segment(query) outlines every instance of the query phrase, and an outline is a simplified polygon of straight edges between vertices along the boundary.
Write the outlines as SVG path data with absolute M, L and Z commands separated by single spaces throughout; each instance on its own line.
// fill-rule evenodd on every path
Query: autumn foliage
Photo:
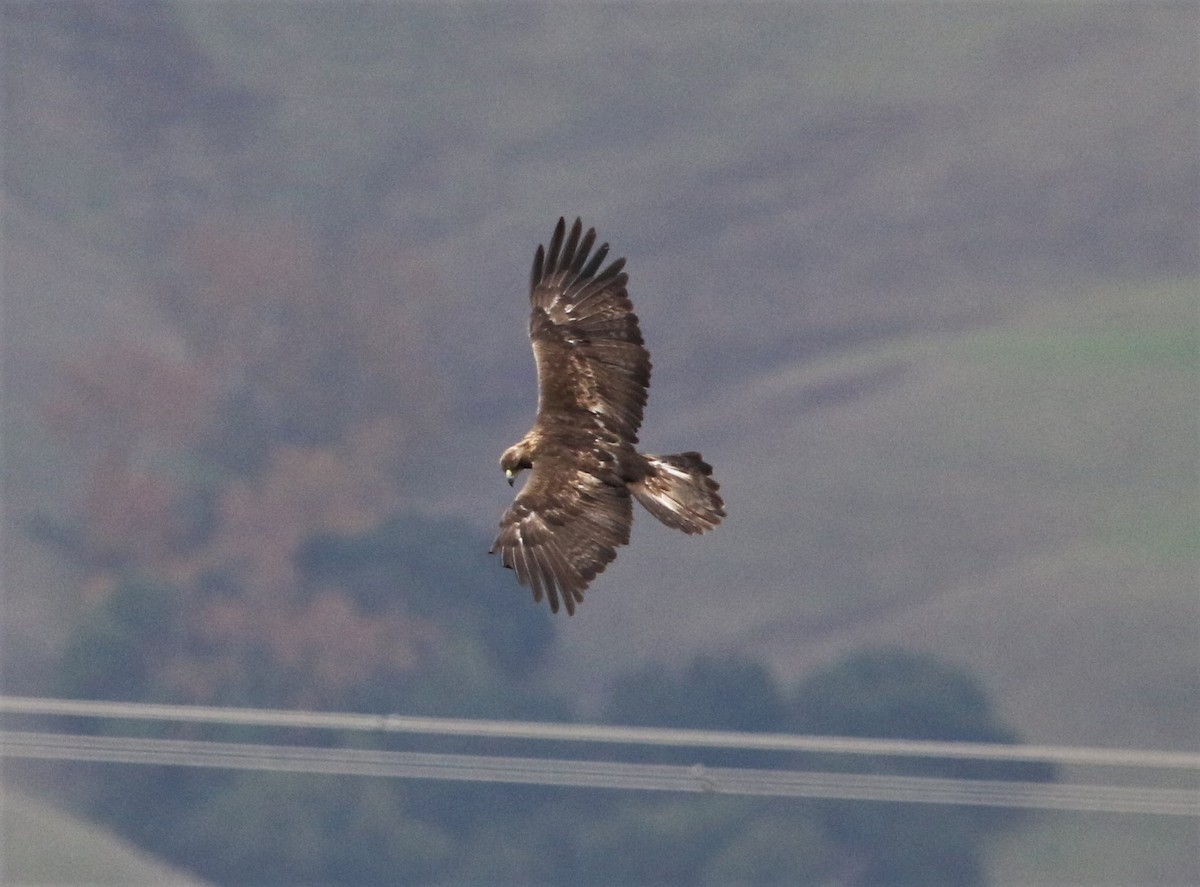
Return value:
M 346 258 L 334 260 L 308 227 L 294 220 L 226 219 L 205 221 L 179 238 L 160 287 L 158 308 L 168 317 L 176 339 L 165 343 L 117 341 L 62 366 L 58 394 L 43 410 L 48 427 L 79 454 L 88 474 L 67 532 L 58 534 L 85 575 L 87 625 L 132 582 L 170 591 L 176 603 L 162 612 L 157 630 L 174 641 L 152 647 L 153 695 L 197 703 L 252 698 L 263 704 L 320 706 L 381 674 L 406 674 L 425 668 L 444 629 L 404 605 L 404 588 L 396 587 L 394 606 L 369 608 L 335 577 L 310 578 L 298 566 L 298 553 L 310 540 L 369 533 L 406 506 L 396 470 L 406 448 L 439 426 L 438 381 L 422 351 L 422 338 L 407 310 L 402 257 L 379 241 L 350 245 Z M 89 677 L 87 691 L 104 693 Z

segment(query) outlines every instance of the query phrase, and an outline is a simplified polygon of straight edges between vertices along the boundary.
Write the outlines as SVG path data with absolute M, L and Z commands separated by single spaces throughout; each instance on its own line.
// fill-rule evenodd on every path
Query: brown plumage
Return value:
M 639 453 L 636 448 L 652 368 L 627 291 L 623 258 L 600 270 L 609 249 L 604 243 L 589 258 L 596 234 L 576 220 L 569 233 L 561 217 L 547 249 L 538 246 L 531 271 L 530 296 L 532 308 L 529 330 L 538 374 L 538 408 L 533 428 L 499 460 L 510 482 L 521 469 L 532 469 L 528 481 L 504 515 L 492 550 L 540 602 L 545 596 L 556 613 L 561 601 L 572 614 L 588 585 L 616 556 L 616 547 L 629 542 L 634 497 L 662 522 L 692 535 L 714 528 L 726 514 L 710 467 L 696 451 L 662 457 Z

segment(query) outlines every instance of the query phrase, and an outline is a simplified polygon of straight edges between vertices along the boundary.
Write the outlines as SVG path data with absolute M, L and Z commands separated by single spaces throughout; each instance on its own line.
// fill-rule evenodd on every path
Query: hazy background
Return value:
M 790 683 L 864 646 L 930 652 L 979 676 L 1005 718 L 1030 742 L 1195 750 L 1200 732 L 1200 502 L 1197 423 L 1200 170 L 1197 155 L 1198 9 L 1187 3 L 587 4 L 4 3 L 3 224 L 4 692 L 49 695 L 78 624 L 130 573 L 197 589 L 251 560 L 237 587 L 269 609 L 290 593 L 294 556 L 313 535 L 366 532 L 398 514 L 458 533 L 470 582 L 447 597 L 487 597 L 548 645 L 536 664 L 548 687 L 586 718 L 619 673 L 648 662 L 676 670 L 698 653 L 753 655 Z M 715 467 L 730 517 L 713 535 L 685 539 L 638 513 L 632 543 L 591 589 L 577 617 L 548 622 L 485 550 L 510 494 L 495 459 L 529 427 L 536 397 L 526 333 L 528 262 L 559 216 L 580 216 L 629 261 L 630 289 L 655 366 L 642 443 L 653 452 L 698 448 Z M 1184 831 L 1149 819 L 1124 860 L 1159 859 L 1135 880 L 1187 881 L 1198 863 Z M 296 613 L 317 637 L 352 619 L 337 596 Z M 377 643 L 418 657 L 429 637 L 416 630 Z M 181 702 L 215 698 L 205 676 L 188 674 Z M 1075 836 L 1100 854 L 1109 822 Z M 291 700 L 346 709 L 319 695 Z

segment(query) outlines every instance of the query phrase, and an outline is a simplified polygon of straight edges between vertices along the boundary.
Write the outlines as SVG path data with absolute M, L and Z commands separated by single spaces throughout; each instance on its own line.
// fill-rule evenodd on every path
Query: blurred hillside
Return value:
M 281 605 L 296 634 L 275 633 L 277 656 L 322 637 L 328 619 L 350 650 L 374 637 L 381 667 L 404 670 L 463 612 L 508 614 L 491 648 L 460 657 L 461 675 L 485 675 L 516 637 L 530 636 L 538 677 L 583 710 L 596 710 L 611 679 L 634 663 L 676 667 L 697 652 L 752 653 L 793 681 L 861 646 L 885 644 L 930 651 L 975 671 L 1030 741 L 1193 749 L 1200 732 L 1200 617 L 1196 605 L 1200 526 L 1195 393 L 1200 361 L 1200 180 L 1195 6 L 1177 3 L 794 5 L 492 6 L 159 3 L 4 4 L 3 279 L 5 690 L 46 693 L 77 629 L 135 572 L 209 594 L 225 641 L 259 632 Z M 595 585 L 579 617 L 552 626 L 484 551 L 509 494 L 494 461 L 529 426 L 535 399 L 523 293 L 530 257 L 560 214 L 581 216 L 630 261 L 631 290 L 656 367 L 643 441 L 654 452 L 698 447 L 716 467 L 731 517 L 712 537 L 684 540 L 639 516 L 633 543 Z M 398 660 L 374 634 L 382 572 L 420 588 Z M 327 577 L 299 563 L 313 539 L 371 553 L 371 571 Z M 418 556 L 424 532 L 445 542 L 452 569 Z M 217 672 L 185 669 L 179 685 L 209 693 Z M 257 605 L 223 608 L 231 574 Z M 459 609 L 440 603 L 438 582 L 450 576 Z M 379 527 L 407 533 L 394 548 Z
M 776 659 L 794 670 L 819 644 L 841 646 L 848 626 L 1003 586 L 992 621 L 1042 600 L 1051 610 L 1092 584 L 1086 551 L 1096 535 L 1180 538 L 1136 555 L 1128 580 L 1158 613 L 1186 603 L 1195 499 L 1194 421 L 1181 399 L 1194 371 L 1196 219 L 1193 11 L 1184 6 L 935 7 L 720 10 L 678 22 L 670 8 L 488 11 L 364 7 L 354 17 L 311 6 L 187 4 L 136 16 L 123 4 L 6 7 L 5 355 L 8 519 L 73 508 L 80 465 L 37 422 L 68 361 L 128 339 L 178 360 L 229 360 L 235 347 L 266 364 L 322 342 L 272 344 L 273 327 L 254 311 L 337 312 L 368 299 L 393 303 L 378 348 L 395 352 L 396 406 L 430 431 L 397 454 L 403 500 L 462 516 L 486 534 L 509 491 L 496 482 L 495 453 L 524 430 L 534 401 L 521 289 L 529 254 L 559 212 L 579 212 L 631 260 L 633 292 L 657 366 L 644 440 L 658 450 L 699 444 L 719 467 L 734 515 L 723 532 L 692 546 L 639 521 L 638 539 L 560 641 L 567 662 L 626 637 L 631 652 L 746 643 L 771 626 Z M 1106 704 L 1104 734 L 1038 727 L 1059 739 L 1152 741 L 1154 731 L 1132 706 Z M 18 633 L 48 634 L 47 594 L 9 585 Z M 1057 573 L 1051 588 L 1029 588 L 1018 576 L 1036 562 Z M 16 576 L 44 558 L 11 532 Z M 194 276 L 211 253 L 225 277 L 200 288 Z M 328 397 L 367 397 L 353 378 Z M 1152 718 L 1172 740 L 1189 732 Z M 54 565 L 29 574 L 64 581 Z M 49 595 L 69 612 L 72 594 Z M 616 629 L 634 611 L 638 629 Z

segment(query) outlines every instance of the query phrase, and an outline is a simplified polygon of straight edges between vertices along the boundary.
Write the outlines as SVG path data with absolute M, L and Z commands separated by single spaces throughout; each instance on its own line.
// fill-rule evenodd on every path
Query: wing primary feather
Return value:
M 578 275 L 582 279 L 591 278 L 599 268 L 608 254 L 609 248 L 609 244 L 606 242 L 601 244 L 596 253 Z
M 552 577 L 548 577 L 535 552 L 531 550 L 526 553 L 533 562 L 533 567 L 537 577 L 536 580 L 544 590 L 552 612 L 557 614 L 560 604 L 558 591 Z M 540 596 L 535 599 L 540 601 Z
M 549 568 L 555 579 L 557 585 L 564 590 L 564 595 L 573 594 L 577 585 L 577 581 L 572 570 L 555 543 L 551 541 L 545 547 L 545 551 Z
M 624 286 L 628 281 L 628 276 L 621 273 L 625 263 L 625 258 L 619 258 L 598 274 L 588 280 L 585 289 L 588 293 L 594 292 L 600 289 L 613 288 L 617 286 Z
M 582 227 L 581 219 L 577 218 L 570 231 L 567 241 L 562 250 L 559 264 L 569 266 L 574 264 L 576 253 L 576 249 L 579 243 Z
M 532 561 L 532 572 L 534 580 L 543 590 L 546 596 L 550 600 L 553 612 L 555 602 L 558 595 L 553 581 L 548 581 L 543 565 L 541 563 L 536 551 L 530 551 L 529 554 Z
M 590 285 L 576 296 L 572 306 L 574 314 L 580 318 L 587 318 L 594 312 L 603 316 L 608 323 L 627 324 L 630 328 L 630 332 L 638 332 L 637 344 L 641 344 L 640 331 L 637 326 L 637 319 L 632 310 L 632 306 L 627 301 L 622 301 L 613 297 L 613 290 L 619 288 L 621 282 L 616 286 L 602 282 L 597 285 Z M 625 313 L 612 316 L 616 311 Z
M 592 300 L 600 298 L 607 300 L 611 298 L 612 291 L 623 288 L 626 284 L 628 279 L 626 275 L 620 274 L 612 278 L 604 276 L 597 277 L 588 282 L 577 292 L 572 294 L 573 300 L 573 310 L 578 313 L 584 308 L 590 306 Z M 632 303 L 627 302 L 622 307 L 627 311 L 632 312 Z
M 626 264 L 626 259 L 622 257 L 612 262 L 598 277 L 598 279 L 608 279 L 619 274 Z
M 531 578 L 531 572 L 528 560 L 528 552 L 519 536 L 514 548 L 515 571 L 521 583 L 531 588 L 535 601 L 541 602 L 542 594 L 540 587 L 534 584 Z
M 584 264 L 588 260 L 588 255 L 595 240 L 596 233 L 594 228 L 590 228 L 584 236 L 582 241 L 579 245 L 573 262 L 570 269 L 570 273 L 573 278 L 577 279 Z
M 520 542 L 515 540 L 510 543 L 506 550 L 506 554 L 511 560 L 510 566 L 516 574 L 519 582 L 524 585 L 526 584 L 524 576 L 524 565 Z
M 569 615 L 573 615 L 575 602 L 572 591 L 565 581 L 561 571 L 555 567 L 555 550 L 552 542 L 548 540 L 545 544 L 539 546 L 539 560 L 545 572 L 545 580 L 552 599 L 556 599 L 561 596 L 562 601 L 566 608 Z
M 542 280 L 545 255 L 543 246 L 539 245 L 535 253 L 531 271 L 530 286 L 531 292 L 535 289 Z
M 526 567 L 526 578 L 536 601 L 540 601 L 545 591 L 534 551 L 521 540 L 521 551 Z
M 546 252 L 546 261 L 544 266 L 546 274 L 553 274 L 557 268 L 559 255 L 565 232 L 565 222 L 564 218 L 560 217 L 553 234 L 549 245 Z
M 556 604 L 560 595 L 567 604 L 569 614 L 573 610 L 569 597 L 561 593 L 560 587 L 551 569 L 544 559 L 545 552 L 544 548 L 540 548 L 535 555 L 541 575 L 540 577 L 546 590 L 552 606 L 552 612 L 556 609 Z
M 531 566 L 531 577 L 535 583 L 545 590 L 551 598 L 555 593 L 554 583 L 548 580 L 547 571 L 542 561 L 540 550 L 541 545 L 531 544 L 527 549 L 527 553 Z

